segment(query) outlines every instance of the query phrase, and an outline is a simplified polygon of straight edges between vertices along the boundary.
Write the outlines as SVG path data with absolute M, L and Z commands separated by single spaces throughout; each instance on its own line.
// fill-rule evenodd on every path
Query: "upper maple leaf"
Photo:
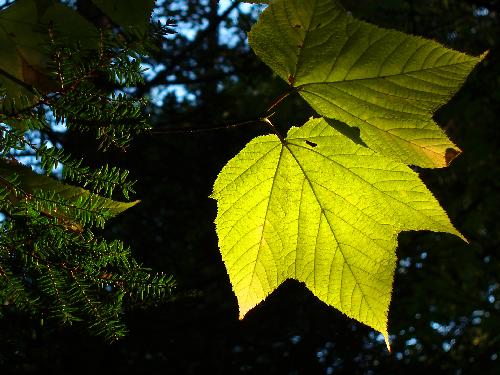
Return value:
M 448 49 L 433 41 L 378 27 L 351 17 L 336 0 L 275 0 L 261 15 L 249 34 L 249 42 L 255 53 L 283 79 L 289 83 L 321 115 L 342 121 L 351 126 L 359 127 L 363 141 L 374 150 L 404 163 L 424 167 L 445 167 L 460 151 L 432 119 L 433 113 L 457 91 L 476 64 L 486 55 L 475 57 Z

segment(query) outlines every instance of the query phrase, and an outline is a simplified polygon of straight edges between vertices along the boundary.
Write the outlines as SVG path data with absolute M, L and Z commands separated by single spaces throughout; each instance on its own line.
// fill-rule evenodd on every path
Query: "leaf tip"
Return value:
M 239 312 L 239 319 L 240 321 L 244 319 L 248 313 L 250 311 L 253 309 L 263 301 L 264 301 L 269 294 L 268 292 L 263 296 L 259 298 L 256 299 L 252 298 L 241 298 L 242 296 L 237 291 L 233 289 L 234 290 L 236 295 L 237 295 Z
M 462 240 L 468 244 L 470 244 L 469 240 L 458 230 L 452 225 L 452 230 L 450 231 L 444 231 L 446 232 L 454 235 L 458 237 Z
M 459 149 L 457 148 L 453 148 L 449 147 L 451 148 L 447 148 L 445 152 L 445 166 L 449 166 L 454 159 L 462 153 L 463 152 Z
M 442 231 L 456 236 L 468 244 L 470 244 L 469 240 L 459 231 L 452 225 L 451 229 L 445 230 Z
M 141 203 L 141 200 L 134 200 L 136 201 L 127 202 L 123 203 L 123 208 L 120 212 L 120 213 L 137 205 Z
M 470 241 L 464 236 L 460 233 L 459 232 L 459 237 L 465 242 L 467 243 L 465 244 L 470 244 Z
M 482 61 L 489 55 L 490 51 L 491 50 L 486 50 L 486 51 L 482 53 L 479 57 L 479 60 Z
M 244 319 L 249 311 L 250 311 L 251 308 L 245 308 L 241 306 L 240 305 L 239 312 L 239 319 L 240 321 Z
M 389 336 L 387 332 L 383 333 L 383 334 L 385 342 L 387 348 L 389 353 L 391 353 L 391 349 L 390 344 Z

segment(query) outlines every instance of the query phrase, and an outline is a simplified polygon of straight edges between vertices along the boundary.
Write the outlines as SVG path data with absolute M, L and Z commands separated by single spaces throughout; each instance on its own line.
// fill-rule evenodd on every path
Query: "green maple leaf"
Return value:
M 435 42 L 392 30 L 383 29 L 351 17 L 336 0 L 275 0 L 261 15 L 259 21 L 249 34 L 249 43 L 257 55 L 296 90 L 321 115 L 339 120 L 360 129 L 363 141 L 374 150 L 404 163 L 426 167 L 445 167 L 460 151 L 432 119 L 433 113 L 457 91 L 476 64 L 486 55 L 474 57 L 448 49 Z
M 213 196 L 218 202 L 216 225 L 221 253 L 237 298 L 241 317 L 265 298 L 283 282 L 289 278 L 301 281 L 321 300 L 349 316 L 378 330 L 387 338 L 387 317 L 396 262 L 397 233 L 407 230 L 427 230 L 451 233 L 463 238 L 450 222 L 446 214 L 432 194 L 409 167 L 355 143 L 332 127 L 323 119 L 312 119 L 300 128 L 292 128 L 283 142 L 275 135 L 257 137 L 223 168 L 215 183 Z

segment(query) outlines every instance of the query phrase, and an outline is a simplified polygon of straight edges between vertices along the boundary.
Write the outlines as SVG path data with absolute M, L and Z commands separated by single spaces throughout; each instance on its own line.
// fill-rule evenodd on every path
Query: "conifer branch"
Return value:
M 67 129 L 79 132 L 93 132 L 104 151 L 111 146 L 124 150 L 136 135 L 149 130 L 149 118 L 145 109 L 146 102 L 117 91 L 141 83 L 143 79 L 140 59 L 147 46 L 162 32 L 170 32 L 166 27 L 148 27 L 146 34 L 133 29 L 125 31 L 101 30 L 96 50 L 83 50 L 78 43 L 68 43 L 68 38 L 49 26 L 49 41 L 46 52 L 49 59 L 47 78 L 56 83 L 52 91 L 43 93 L 21 81 L 13 81 L 33 96 L 10 97 L 3 88 L 0 93 L 0 212 L 6 216 L 0 223 L 0 306 L 11 306 L 38 316 L 45 316 L 67 324 L 85 320 L 92 332 L 114 341 L 127 333 L 122 319 L 127 304 L 152 301 L 157 303 L 172 298 L 175 284 L 171 276 L 155 273 L 139 264 L 133 257 L 131 250 L 118 240 L 106 240 L 93 231 L 95 227 L 103 227 L 109 218 L 136 203 L 118 205 L 109 199 L 117 189 L 127 198 L 133 191 L 134 182 L 129 180 L 129 171 L 107 164 L 98 168 L 83 166 L 83 160 L 76 160 L 62 148 L 63 141 L 54 140 L 51 131 L 52 120 L 47 119 L 47 114 L 53 115 L 56 123 L 64 123 Z M 26 153 L 33 155 L 48 176 L 55 168 L 62 164 L 62 180 L 75 182 L 87 190 L 70 186 L 41 175 L 19 165 L 19 157 Z M 27 22 L 23 27 L 40 28 L 36 23 Z M 69 189 L 73 195 L 63 193 Z

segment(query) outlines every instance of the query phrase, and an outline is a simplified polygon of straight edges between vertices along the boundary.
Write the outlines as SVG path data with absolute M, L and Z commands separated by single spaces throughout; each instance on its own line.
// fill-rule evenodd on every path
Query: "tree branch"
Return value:
M 206 38 L 211 34 L 217 31 L 218 28 L 222 21 L 225 20 L 232 11 L 240 5 L 236 2 L 230 5 L 221 15 L 216 17 L 205 29 L 198 33 L 195 39 L 175 56 L 172 59 L 169 63 L 170 68 L 168 67 L 162 71 L 161 71 L 151 80 L 143 85 L 139 86 L 137 90 L 137 95 L 141 97 L 147 91 L 154 86 L 169 83 L 165 81 L 171 73 L 173 67 L 177 67 L 195 48 L 199 47 Z

